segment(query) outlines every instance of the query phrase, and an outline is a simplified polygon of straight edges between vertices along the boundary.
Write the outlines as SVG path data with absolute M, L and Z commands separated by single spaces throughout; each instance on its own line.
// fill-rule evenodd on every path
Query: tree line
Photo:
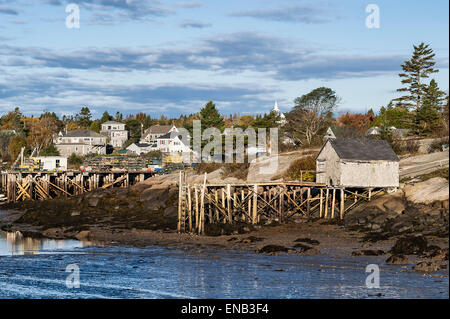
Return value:
M 398 74 L 402 86 L 396 90 L 403 95 L 388 102 L 385 106 L 381 106 L 377 114 L 371 109 L 365 113 L 347 113 L 335 116 L 341 98 L 331 88 L 320 87 L 295 99 L 291 110 L 285 114 L 286 119 L 283 123 L 279 114 L 272 112 L 256 115 L 222 114 L 211 100 L 197 113 L 171 118 L 162 115 L 158 118 L 153 118 L 143 112 L 124 116 L 120 111 L 112 115 L 106 110 L 100 118 L 94 119 L 89 106 L 83 106 L 77 114 L 59 117 L 53 112 L 45 111 L 37 117 L 23 115 L 18 107 L 0 117 L 0 155 L 3 161 L 14 161 L 23 146 L 29 155 L 34 149 L 41 155 L 57 155 L 58 152 L 52 141 L 58 132 L 64 130 L 88 129 L 100 133 L 102 123 L 112 120 L 125 123 L 129 132 L 129 138 L 124 147 L 139 141 L 143 132 L 152 125 L 172 125 L 185 128 L 192 132 L 194 120 L 202 120 L 202 129 L 213 127 L 223 130 L 230 127 L 245 128 L 280 128 L 280 147 L 306 147 L 320 145 L 327 128 L 331 126 L 339 127 L 351 137 L 356 131 L 361 135 L 371 127 L 377 126 L 384 131 L 393 126 L 399 129 L 408 129 L 411 136 L 448 136 L 449 97 L 439 88 L 436 79 L 427 80 L 439 70 L 435 69 L 434 52 L 429 46 L 422 43 L 413 47 L 412 57 L 401 65 L 402 72 Z

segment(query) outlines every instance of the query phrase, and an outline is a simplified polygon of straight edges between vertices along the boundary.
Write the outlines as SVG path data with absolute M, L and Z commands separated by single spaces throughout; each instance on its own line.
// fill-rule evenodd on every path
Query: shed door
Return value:
M 317 164 L 316 171 L 316 181 L 319 183 L 325 183 L 326 181 L 326 164 L 325 160 L 317 160 L 316 166 Z

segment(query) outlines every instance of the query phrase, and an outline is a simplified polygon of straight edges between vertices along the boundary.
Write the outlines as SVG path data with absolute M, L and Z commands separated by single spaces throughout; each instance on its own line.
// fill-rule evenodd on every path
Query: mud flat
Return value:
M 154 245 L 174 247 L 183 250 L 241 250 L 268 255 L 288 254 L 342 256 L 382 256 L 389 263 L 395 265 L 408 265 L 412 270 L 423 272 L 448 271 L 448 190 L 446 199 L 442 188 L 449 183 L 441 180 L 405 185 L 396 193 L 380 197 L 359 206 L 347 214 L 343 221 L 312 218 L 299 218 L 287 224 L 279 224 L 273 220 L 259 225 L 236 224 L 206 225 L 206 236 L 176 233 L 178 188 L 172 176 L 162 176 L 131 187 L 96 191 L 75 197 L 38 202 L 19 202 L 1 206 L 0 227 L 6 231 L 20 231 L 26 236 L 60 239 L 76 239 L 100 242 L 104 245 L 120 245 L 143 246 Z M 423 199 L 417 199 L 416 193 L 420 190 Z M 430 194 L 427 198 L 427 188 Z

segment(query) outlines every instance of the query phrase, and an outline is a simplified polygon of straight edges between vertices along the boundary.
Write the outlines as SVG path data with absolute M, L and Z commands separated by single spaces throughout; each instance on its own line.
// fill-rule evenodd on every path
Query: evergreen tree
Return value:
M 435 108 L 438 112 L 441 111 L 443 106 L 445 102 L 445 92 L 441 91 L 438 86 L 436 80 L 432 79 L 426 89 L 426 94 L 425 94 L 423 102 L 429 103 L 431 105 Z
M 17 135 L 21 135 L 24 134 L 24 128 L 23 115 L 20 111 L 19 107 L 16 107 L 12 115 L 11 124 L 11 129 L 15 130 Z
M 109 114 L 107 111 L 105 111 L 102 116 L 100 120 L 100 124 L 104 123 L 113 119 L 114 118 L 110 115 Z
M 426 88 L 426 93 L 423 99 L 423 102 L 416 114 L 416 133 L 420 135 L 425 135 L 431 132 L 435 128 L 439 125 L 440 116 L 440 112 L 443 106 L 444 98 L 445 93 L 439 89 L 435 80 L 434 79 L 430 81 L 430 85 Z
M 398 106 L 401 106 L 418 111 L 421 105 L 424 94 L 425 95 L 427 86 L 422 79 L 428 78 L 430 74 L 438 72 L 438 70 L 433 68 L 435 64 L 433 50 L 423 43 L 418 46 L 413 46 L 414 50 L 412 58 L 401 65 L 403 72 L 398 75 L 403 78 L 401 82 L 407 86 L 396 90 L 400 92 L 408 92 L 409 94 L 396 99 Z
M 77 123 L 78 125 L 85 128 L 89 128 L 91 124 L 91 113 L 89 108 L 87 107 L 82 107 L 80 113 L 76 115 Z
M 223 118 L 220 114 L 215 105 L 212 101 L 209 101 L 205 106 L 205 107 L 201 109 L 200 114 L 201 123 L 202 127 L 202 130 L 207 128 L 214 127 L 220 129 L 218 130 L 222 130 L 224 126 L 224 122 Z

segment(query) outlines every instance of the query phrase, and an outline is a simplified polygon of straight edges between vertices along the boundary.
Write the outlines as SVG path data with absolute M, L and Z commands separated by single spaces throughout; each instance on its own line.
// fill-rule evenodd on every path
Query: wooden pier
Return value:
M 340 187 L 331 187 L 324 184 L 309 182 L 278 182 L 242 184 L 208 184 L 206 173 L 202 184 L 187 184 L 181 172 L 179 178 L 178 227 L 178 232 L 186 232 L 204 234 L 205 230 L 205 224 L 214 223 L 227 223 L 232 224 L 238 222 L 256 224 L 263 220 L 274 220 L 282 223 L 296 216 L 310 217 L 314 215 L 321 218 L 338 218 L 343 219 L 346 212 L 362 201 L 369 201 L 373 195 L 382 190 L 364 189 L 347 189 Z
M 7 202 L 12 202 L 28 200 L 44 200 L 51 199 L 62 196 L 73 196 L 99 189 L 104 189 L 112 187 L 127 187 L 144 180 L 154 175 L 155 173 L 134 171 L 123 171 L 119 172 L 107 171 L 64 171 L 60 172 L 44 171 L 39 172 L 31 171 L 26 172 L 22 171 L 7 171 L 1 173 L 1 186 L 2 192 L 6 193 Z

